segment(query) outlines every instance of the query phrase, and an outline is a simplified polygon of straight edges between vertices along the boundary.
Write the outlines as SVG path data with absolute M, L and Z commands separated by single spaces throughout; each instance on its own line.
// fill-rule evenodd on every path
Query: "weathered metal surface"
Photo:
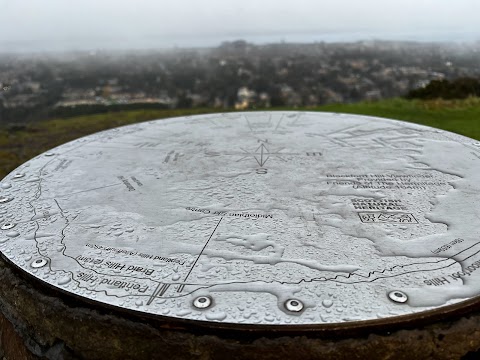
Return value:
M 283 112 L 263 112 L 208 115 L 149 122 L 106 131 L 65 144 L 35 158 L 18 168 L 0 183 L 0 250 L 5 258 L 29 276 L 51 286 L 60 295 L 69 294 L 87 303 L 181 324 L 207 324 L 212 327 L 289 330 L 361 328 L 382 324 L 406 322 L 471 306 L 480 292 L 480 243 L 477 230 L 480 220 L 480 143 L 451 133 L 397 121 L 340 114 Z

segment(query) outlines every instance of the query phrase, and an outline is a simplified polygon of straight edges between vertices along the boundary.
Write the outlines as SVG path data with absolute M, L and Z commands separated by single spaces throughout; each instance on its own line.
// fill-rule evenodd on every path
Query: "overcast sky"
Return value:
M 287 41 L 357 40 L 361 38 L 409 39 L 428 40 L 450 40 L 465 41 L 480 40 L 480 0 L 297 0 L 293 1 L 271 0 L 129 0 L 0 0 L 0 52 L 21 50 L 25 48 L 35 50 L 71 50 L 77 48 L 129 48 L 187 46 L 208 46 L 217 44 L 221 41 L 243 38 L 254 42 Z

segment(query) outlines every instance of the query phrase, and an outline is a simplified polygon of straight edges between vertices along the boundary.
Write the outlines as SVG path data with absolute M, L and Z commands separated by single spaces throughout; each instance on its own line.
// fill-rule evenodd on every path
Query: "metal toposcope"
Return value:
M 147 122 L 106 131 L 64 144 L 27 162 L 3 179 L 0 197 L 1 223 L 0 250 L 5 260 L 27 280 L 80 304 L 156 321 L 169 322 L 172 327 L 203 327 L 267 332 L 359 329 L 405 323 L 451 313 L 475 303 L 480 291 L 480 242 L 477 231 L 480 221 L 480 142 L 454 134 L 409 123 L 361 116 L 307 112 L 255 112 L 206 115 Z

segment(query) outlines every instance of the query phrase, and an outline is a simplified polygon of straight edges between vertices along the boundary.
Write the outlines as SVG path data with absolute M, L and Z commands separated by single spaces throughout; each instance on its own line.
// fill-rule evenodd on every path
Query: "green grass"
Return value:
M 349 113 L 382 117 L 412 122 L 437 128 L 461 134 L 474 139 L 480 140 L 480 98 L 471 98 L 464 100 L 431 100 L 429 101 L 407 100 L 397 98 L 393 99 L 375 102 L 366 102 L 351 104 L 336 104 L 323 106 L 313 109 L 320 111 L 325 111 Z
M 6 128 L 0 128 L 0 179 L 22 163 L 42 152 L 71 140 L 106 129 L 148 120 L 197 114 L 213 113 L 219 111 L 214 109 L 188 109 L 186 110 L 144 110 L 124 111 L 50 120 L 29 124 L 22 128 L 17 128 L 10 130 Z M 454 132 L 476 139 L 480 141 L 480 98 L 471 98 L 464 100 L 444 101 L 446 100 L 412 101 L 397 98 L 375 102 L 364 102 L 352 104 L 335 104 L 297 110 L 337 112 L 376 116 L 407 121 L 430 126 Z M 286 109 L 268 109 L 270 110 L 293 110 Z

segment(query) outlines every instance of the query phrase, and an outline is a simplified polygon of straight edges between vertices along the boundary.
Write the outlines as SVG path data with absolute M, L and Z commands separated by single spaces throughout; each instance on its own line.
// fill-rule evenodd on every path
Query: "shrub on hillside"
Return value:
M 438 98 L 447 99 L 464 99 L 473 96 L 477 97 L 480 96 L 480 80 L 473 78 L 461 78 L 450 81 L 448 80 L 432 80 L 429 84 L 422 88 L 410 90 L 405 97 L 408 99 L 434 99 Z

